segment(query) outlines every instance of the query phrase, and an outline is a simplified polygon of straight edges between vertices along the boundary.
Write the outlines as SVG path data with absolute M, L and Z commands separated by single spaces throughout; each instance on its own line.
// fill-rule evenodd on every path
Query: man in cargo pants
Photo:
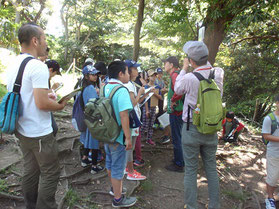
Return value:
M 21 150 L 23 154 L 24 172 L 22 179 L 22 187 L 25 203 L 27 209 L 54 209 L 58 206 L 55 201 L 55 194 L 60 174 L 60 169 L 58 157 L 58 150 L 57 143 L 53 135 L 53 130 L 51 124 L 51 115 L 50 111 L 62 110 L 65 106 L 67 101 L 57 103 L 49 94 L 49 72 L 47 66 L 36 58 L 45 55 L 47 47 L 44 31 L 37 24 L 29 23 L 21 26 L 18 33 L 18 36 L 21 47 L 21 54 L 14 59 L 13 63 L 7 71 L 7 85 L 8 91 L 12 91 L 16 77 L 22 62 L 28 57 L 34 57 L 26 65 L 22 78 L 22 83 L 20 92 L 19 115 L 18 122 L 15 134 L 19 140 Z

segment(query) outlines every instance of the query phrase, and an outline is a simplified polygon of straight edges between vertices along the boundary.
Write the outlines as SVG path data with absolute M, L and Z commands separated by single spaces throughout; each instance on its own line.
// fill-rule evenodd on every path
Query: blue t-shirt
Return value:
M 133 109 L 133 107 L 128 90 L 125 88 L 121 88 L 117 90 L 112 99 L 112 103 L 115 113 L 118 124 L 121 125 L 120 112 L 127 110 L 129 110 L 129 111 Z M 121 84 L 112 84 L 108 83 L 105 87 L 105 91 L 104 93 L 105 97 L 109 97 L 109 95 L 112 90 L 115 86 L 119 85 Z M 124 142 L 123 137 L 124 133 L 122 129 L 120 133 L 120 134 L 116 140 L 116 142 L 120 143 L 120 144 L 124 145 Z
M 152 86 L 156 88 L 154 89 L 159 89 L 159 95 L 161 95 L 161 90 L 160 86 L 159 86 L 155 84 L 155 86 Z M 147 84 L 147 85 L 144 86 L 145 89 L 147 89 L 151 87 L 151 86 Z M 150 108 L 150 99 L 146 102 L 148 102 L 148 108 Z M 154 95 L 153 94 L 153 96 L 154 96 Z

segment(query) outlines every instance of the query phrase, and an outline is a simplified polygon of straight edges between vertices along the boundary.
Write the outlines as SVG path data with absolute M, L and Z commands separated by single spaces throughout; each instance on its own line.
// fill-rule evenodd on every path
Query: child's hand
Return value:
M 131 150 L 132 148 L 131 138 L 126 138 L 125 141 L 126 146 L 126 150 Z
M 146 117 L 149 118 L 150 118 L 150 112 L 148 110 L 146 113 Z
M 143 87 L 141 87 L 138 92 L 139 95 L 143 95 L 145 92 L 145 88 Z

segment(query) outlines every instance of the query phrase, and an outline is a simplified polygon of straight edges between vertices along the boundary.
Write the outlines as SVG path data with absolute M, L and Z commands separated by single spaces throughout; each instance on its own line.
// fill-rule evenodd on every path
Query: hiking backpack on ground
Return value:
M 277 122 L 275 114 L 272 112 L 273 113 L 269 113 L 267 116 L 271 119 L 271 136 L 279 126 L 278 122 Z M 263 135 L 262 137 L 262 140 L 265 145 L 266 145 L 270 142 L 268 140 L 264 139 Z
M 121 88 L 126 88 L 122 85 L 116 85 L 112 90 L 108 98 L 107 99 L 104 95 L 105 86 L 102 87 L 100 91 L 100 98 L 94 98 L 89 100 L 85 107 L 85 112 L 84 110 L 85 118 L 85 122 L 93 138 L 106 143 L 111 143 L 115 142 L 121 131 L 121 127 L 118 123 L 116 117 L 112 104 L 112 99 L 117 90 Z
M 83 89 L 80 94 L 77 97 L 75 101 L 73 106 L 72 117 L 72 124 L 75 129 L 80 132 L 85 132 L 87 127 L 84 120 L 85 119 L 84 110 L 85 109 L 84 105 L 83 94 Z
M 35 59 L 32 57 L 28 57 L 23 60 L 23 61 L 20 66 L 15 82 L 12 92 L 9 92 L 4 96 L 0 105 L 0 128 L 1 132 L 11 134 L 13 134 L 16 128 L 16 126 L 18 119 L 18 113 L 20 97 L 20 92 L 22 81 L 23 73 L 26 65 L 31 59 Z
M 198 93 L 197 105 L 193 113 L 193 123 L 197 128 L 200 133 L 205 134 L 212 134 L 218 131 L 222 128 L 222 119 L 223 121 L 225 111 L 222 105 L 221 92 L 214 80 L 215 75 L 215 70 L 210 72 L 210 74 L 207 80 L 201 74 L 197 72 L 192 73 L 197 77 L 200 82 Z M 189 105 L 188 110 L 188 125 L 189 127 L 190 111 L 191 107 Z

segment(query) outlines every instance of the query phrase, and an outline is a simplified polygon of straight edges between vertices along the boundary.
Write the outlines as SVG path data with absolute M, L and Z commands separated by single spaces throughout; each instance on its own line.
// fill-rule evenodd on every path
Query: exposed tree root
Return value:
M 2 192 L 0 192 L 0 197 L 3 198 L 15 200 L 20 201 L 24 201 L 24 198 L 21 196 L 17 196 Z

